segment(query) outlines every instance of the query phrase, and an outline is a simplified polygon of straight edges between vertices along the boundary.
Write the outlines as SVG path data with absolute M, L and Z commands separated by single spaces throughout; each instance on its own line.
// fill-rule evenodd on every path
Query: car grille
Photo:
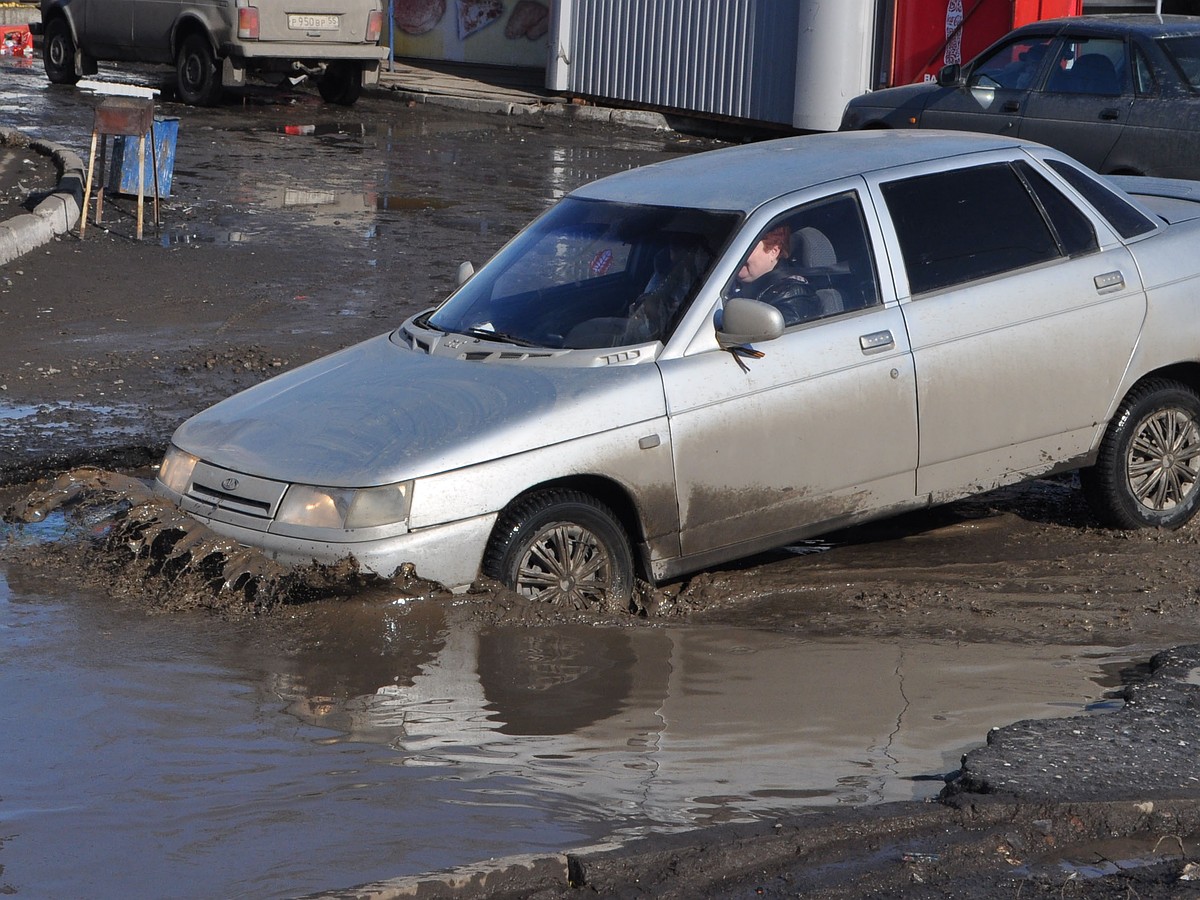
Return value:
M 273 518 L 288 484 L 283 482 L 251 476 L 202 462 L 195 466 L 187 497 L 214 508 L 262 519 Z

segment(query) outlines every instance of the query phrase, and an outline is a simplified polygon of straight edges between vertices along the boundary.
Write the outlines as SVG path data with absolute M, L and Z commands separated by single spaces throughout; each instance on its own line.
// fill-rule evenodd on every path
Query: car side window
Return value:
M 1029 186 L 1050 222 L 1063 254 L 1070 257 L 1084 255 L 1098 250 L 1098 240 L 1092 223 L 1080 209 L 1029 163 L 1019 161 L 1014 165 Z
M 1060 258 L 1060 246 L 1026 184 L 1008 163 L 996 163 L 911 177 L 881 184 L 881 191 L 895 227 L 912 294 L 922 294 Z
M 1109 223 L 1122 237 L 1127 239 L 1155 230 L 1156 224 L 1115 193 L 1081 170 L 1060 160 L 1049 159 L 1047 164 L 1085 198 Z
M 1124 74 L 1127 69 L 1125 61 L 1125 45 L 1123 40 L 1082 38 L 1064 40 L 1060 45 L 1055 58 L 1052 63 L 1045 87 L 1045 91 L 1061 93 L 1110 96 L 1122 94 L 1125 79 Z
M 726 290 L 726 297 L 747 297 L 771 304 L 782 312 L 787 327 L 881 303 L 875 264 L 858 194 L 851 191 L 811 203 L 775 218 L 758 236 Z
M 1141 96 L 1150 96 L 1156 93 L 1156 83 L 1151 65 L 1144 52 L 1139 48 L 1135 47 L 1133 52 L 1134 68 L 1134 84 L 1135 92 Z
M 1200 35 L 1184 35 L 1176 37 L 1159 38 L 1158 45 L 1176 68 L 1184 82 L 1193 93 L 1200 91 Z
M 969 87 L 999 88 L 1025 90 L 1033 87 L 1053 39 L 1049 37 L 1027 37 L 1003 46 L 973 66 L 968 81 Z

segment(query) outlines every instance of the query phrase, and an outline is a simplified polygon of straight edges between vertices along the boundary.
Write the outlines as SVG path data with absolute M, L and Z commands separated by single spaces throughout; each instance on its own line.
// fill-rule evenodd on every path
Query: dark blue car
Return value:
M 840 130 L 879 128 L 937 128 L 986 132 L 1036 141 L 1062 150 L 1100 173 L 1200 179 L 1200 18 L 1188 16 L 1112 15 L 1045 20 L 1015 30 L 965 66 L 945 66 L 936 81 L 875 91 L 849 101 Z

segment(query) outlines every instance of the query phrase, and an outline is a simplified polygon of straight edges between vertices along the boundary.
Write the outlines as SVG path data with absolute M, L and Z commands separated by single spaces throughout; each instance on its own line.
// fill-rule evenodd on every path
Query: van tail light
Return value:
M 382 33 L 383 23 L 384 20 L 382 11 L 374 11 L 369 14 L 366 35 L 366 41 L 369 43 L 374 43 L 378 41 Z
M 257 7 L 243 7 L 238 9 L 238 38 L 243 39 L 257 40 L 260 36 L 259 13 Z

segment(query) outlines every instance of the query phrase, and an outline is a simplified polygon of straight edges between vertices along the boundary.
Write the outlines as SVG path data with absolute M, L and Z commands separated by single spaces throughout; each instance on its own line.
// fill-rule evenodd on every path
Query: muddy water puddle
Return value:
M 469 598 L 438 602 L 347 599 L 310 604 L 260 619 L 232 622 L 201 613 L 154 614 L 3 560 L 0 551 L 0 682 L 7 720 L 0 739 L 0 890 L 26 896 L 293 896 L 519 853 L 542 852 L 646 833 L 795 812 L 801 808 L 933 797 L 966 750 L 983 742 L 989 728 L 1024 718 L 1071 715 L 1104 708 L 1130 653 L 1088 648 L 823 639 L 723 627 L 492 626 L 471 615 Z

